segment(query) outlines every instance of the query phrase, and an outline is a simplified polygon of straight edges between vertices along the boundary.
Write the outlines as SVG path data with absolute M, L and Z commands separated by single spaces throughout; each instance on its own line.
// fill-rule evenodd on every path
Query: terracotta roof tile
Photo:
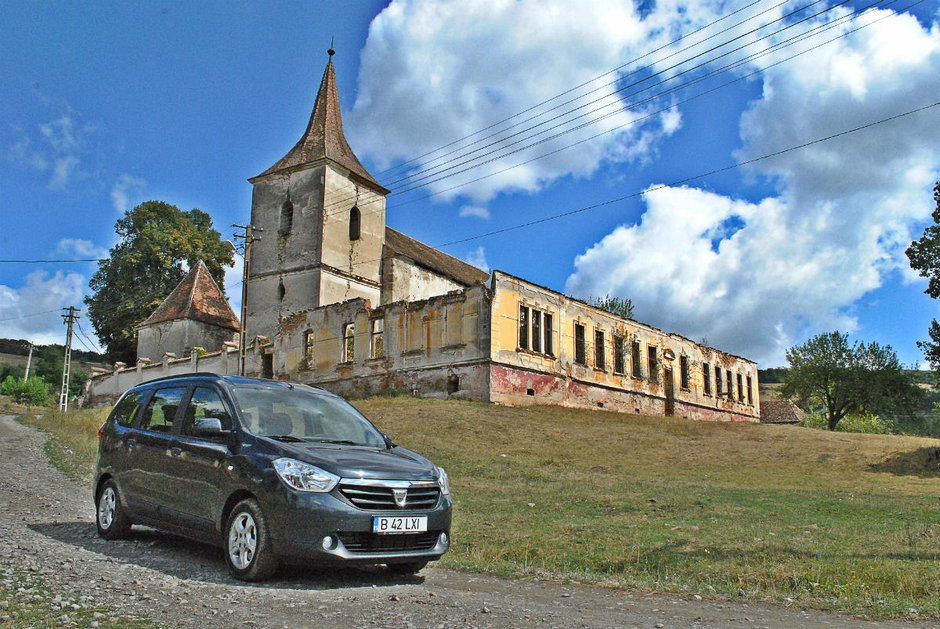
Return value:
M 324 73 L 307 129 L 296 145 L 278 162 L 250 181 L 275 173 L 296 168 L 320 159 L 328 159 L 344 167 L 366 183 L 384 193 L 389 192 L 378 183 L 362 165 L 349 145 L 344 135 L 334 68 L 331 56 Z
M 239 331 L 239 322 L 231 307 L 223 295 L 204 262 L 201 260 L 177 286 L 163 302 L 139 327 L 143 327 L 162 322 L 183 319 L 189 319 Z
M 783 424 L 798 423 L 803 419 L 804 415 L 803 411 L 789 400 L 762 400 L 760 404 L 760 423 L 772 423 Z
M 409 237 L 391 228 L 386 227 L 385 241 L 386 255 L 396 256 L 400 255 L 411 259 L 416 263 L 465 286 L 484 282 L 488 279 L 489 274 L 476 267 Z

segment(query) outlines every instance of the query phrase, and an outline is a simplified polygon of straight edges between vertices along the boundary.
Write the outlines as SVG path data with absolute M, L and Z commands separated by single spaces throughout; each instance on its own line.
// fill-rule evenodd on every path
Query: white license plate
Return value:
M 410 533 L 427 532 L 427 516 L 375 516 L 373 519 L 373 532 L 381 534 L 391 534 Z

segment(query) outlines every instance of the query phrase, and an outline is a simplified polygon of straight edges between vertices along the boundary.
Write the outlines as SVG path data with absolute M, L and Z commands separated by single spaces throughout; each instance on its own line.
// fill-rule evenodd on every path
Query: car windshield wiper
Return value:
M 282 435 L 262 435 L 268 438 L 284 442 L 290 442 L 295 443 L 302 442 L 306 441 L 306 439 L 287 434 Z
M 331 439 L 313 438 L 307 439 L 314 442 L 334 444 L 351 445 L 366 445 L 364 444 L 360 444 L 351 440 L 339 439 Z

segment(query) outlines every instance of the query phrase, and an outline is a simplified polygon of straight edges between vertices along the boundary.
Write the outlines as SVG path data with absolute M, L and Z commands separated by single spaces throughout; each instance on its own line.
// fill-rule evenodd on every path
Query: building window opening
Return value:
M 733 375 L 731 370 L 726 370 L 726 383 L 727 393 L 729 401 L 734 401 L 734 390 Z
M 738 400 L 743 403 L 745 399 L 745 392 L 743 384 L 743 379 L 742 374 L 738 373 L 737 376 L 737 380 Z
M 551 314 L 547 313 L 542 313 L 544 338 L 543 348 L 545 355 L 554 356 L 553 347 L 553 330 L 552 326 L 553 318 Z
M 574 323 L 574 330 L 575 356 L 575 363 L 581 365 L 586 365 L 586 354 L 585 331 L 585 327 L 578 323 Z
M 286 293 L 286 289 L 282 281 L 279 282 L 278 291 L 278 299 L 279 301 L 283 301 L 285 297 Z
M 520 306 L 519 321 L 519 349 L 529 349 L 529 308 L 525 306 Z
M 747 405 L 753 405 L 752 382 L 752 378 L 749 374 L 746 379 L 747 387 Z
M 600 330 L 595 329 L 594 340 L 595 345 L 594 350 L 594 358 L 595 368 L 601 370 L 605 370 L 606 367 L 605 362 L 605 355 L 604 332 Z
M 720 367 L 716 365 L 715 370 L 715 375 L 716 395 L 720 397 L 723 393 L 722 376 L 722 371 Z
M 384 319 L 372 319 L 370 325 L 371 325 L 370 336 L 370 358 L 384 358 Z
M 623 374 L 625 370 L 624 341 L 623 337 L 614 334 L 612 338 L 613 348 L 613 372 L 619 374 Z
M 273 379 L 274 375 L 273 364 L 273 353 L 266 353 L 262 355 L 262 378 L 267 379 Z
M 314 334 L 311 330 L 304 333 L 304 345 L 303 349 L 304 357 L 308 369 L 313 367 L 314 349 L 313 350 L 314 343 Z
M 459 375 L 453 373 L 448 376 L 446 384 L 447 392 L 450 394 L 456 393 L 459 389 Z
M 281 209 L 279 227 L 278 232 L 280 236 L 285 236 L 291 233 L 292 227 L 293 214 L 294 210 L 293 204 L 289 197 L 282 205 Z
M 658 368 L 659 364 L 658 361 L 657 348 L 654 346 L 648 346 L 648 372 L 650 380 L 656 380 L 658 373 Z
M 343 349 L 342 362 L 353 362 L 355 353 L 354 351 L 355 339 L 355 323 L 345 324 L 343 331 Z
M 531 351 L 541 353 L 541 340 L 542 332 L 541 328 L 542 318 L 540 311 L 532 311 L 532 322 Z
M 680 388 L 687 390 L 690 388 L 690 383 L 689 360 L 687 356 L 683 355 L 680 358 Z
M 711 396 L 711 369 L 709 363 L 704 363 L 702 371 L 703 379 L 703 394 L 706 396 Z
M 632 342 L 632 375 L 636 378 L 641 378 L 642 376 L 641 345 L 637 339 Z
M 350 210 L 349 225 L 349 240 L 354 241 L 359 239 L 361 234 L 361 212 L 357 206 L 355 206 Z

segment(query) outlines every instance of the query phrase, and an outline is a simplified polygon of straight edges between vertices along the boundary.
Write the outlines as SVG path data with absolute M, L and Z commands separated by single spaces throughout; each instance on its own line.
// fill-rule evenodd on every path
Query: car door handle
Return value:
M 182 453 L 182 449 L 179 447 L 172 447 L 169 452 L 171 456 L 175 458 L 179 458 L 180 457 Z

